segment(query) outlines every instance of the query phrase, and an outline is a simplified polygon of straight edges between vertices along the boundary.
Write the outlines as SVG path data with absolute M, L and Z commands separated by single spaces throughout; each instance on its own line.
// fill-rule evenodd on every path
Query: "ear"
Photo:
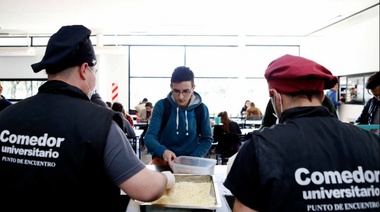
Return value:
M 282 94 L 278 93 L 276 89 L 270 89 L 270 94 L 272 99 L 273 97 L 274 105 L 278 104 L 276 103 L 282 104 L 282 101 L 281 103 L 277 101 L 281 101 L 282 99 L 280 95 Z
M 278 96 L 278 93 L 276 89 L 271 89 L 269 90 L 270 94 L 270 97 L 275 97 L 277 99 L 278 98 L 277 94 Z
M 88 64 L 89 63 L 83 63 L 83 64 L 79 66 L 79 70 L 80 78 L 84 80 L 86 80 L 86 75 Z

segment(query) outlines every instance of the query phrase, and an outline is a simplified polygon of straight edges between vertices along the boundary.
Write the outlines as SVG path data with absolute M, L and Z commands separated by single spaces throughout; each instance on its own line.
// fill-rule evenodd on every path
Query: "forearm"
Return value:
M 213 139 L 207 138 L 202 138 L 194 152 L 190 155 L 192 156 L 199 157 L 205 157 L 212 145 L 212 143 Z
M 161 197 L 167 188 L 168 184 L 168 178 L 164 174 L 145 168 L 139 172 L 118 186 L 127 194 L 127 195 L 133 199 L 148 202 L 156 200 Z

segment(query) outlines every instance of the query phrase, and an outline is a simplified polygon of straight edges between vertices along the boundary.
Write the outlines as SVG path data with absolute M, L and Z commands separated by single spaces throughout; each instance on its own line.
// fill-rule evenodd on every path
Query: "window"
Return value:
M 166 97 L 170 91 L 170 78 L 173 71 L 176 67 L 184 65 L 189 67 L 194 71 L 195 77 L 195 91 L 201 95 L 203 101 L 208 107 L 211 116 L 217 114 L 221 111 L 226 111 L 232 116 L 238 116 L 242 107 L 247 99 L 254 102 L 257 107 L 264 112 L 268 102 L 269 96 L 267 84 L 264 74 L 266 68 L 271 61 L 285 54 L 299 55 L 299 46 L 295 45 L 281 45 L 277 46 L 253 45 L 240 49 L 235 45 L 176 45 L 170 46 L 161 45 L 159 46 L 130 46 L 130 101 L 129 109 L 133 109 L 143 98 L 147 98 L 154 104 L 159 100 Z
M 9 79 L 0 79 L 0 83 L 3 88 L 3 90 L 2 95 L 10 101 L 13 102 L 17 102 L 21 100 L 36 94 L 38 93 L 38 88 L 47 80 L 45 79 L 22 79 L 24 80 L 19 79 L 15 80 Z

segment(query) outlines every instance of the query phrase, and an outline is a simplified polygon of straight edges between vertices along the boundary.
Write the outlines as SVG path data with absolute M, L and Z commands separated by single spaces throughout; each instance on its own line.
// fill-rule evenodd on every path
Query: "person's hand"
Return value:
M 161 172 L 167 179 L 166 192 L 165 190 L 166 195 L 171 195 L 174 191 L 175 182 L 175 178 L 173 174 L 169 171 L 165 171 Z
M 177 162 L 177 157 L 174 152 L 173 152 L 169 150 L 165 150 L 162 155 L 163 160 L 168 163 L 170 164 L 172 162 Z

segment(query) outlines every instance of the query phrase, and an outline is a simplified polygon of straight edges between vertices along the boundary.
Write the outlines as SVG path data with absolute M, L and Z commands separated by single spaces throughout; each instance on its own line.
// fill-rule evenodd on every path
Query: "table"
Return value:
M 249 133 L 254 131 L 256 129 L 249 129 L 243 128 L 245 129 L 241 129 L 242 135 L 245 135 Z
M 261 125 L 262 120 L 250 120 L 243 119 L 239 120 L 233 120 L 239 124 L 240 128 L 245 129 L 243 128 L 250 127 L 259 128 Z
M 227 173 L 227 165 L 216 165 L 214 171 L 213 178 L 218 187 L 218 193 L 219 193 L 222 206 L 213 211 L 218 212 L 230 212 L 232 211 L 225 197 L 223 196 L 227 196 L 231 197 L 232 195 L 230 191 L 226 188 L 224 187 L 223 182 L 225 181 Z M 130 200 L 127 208 L 126 212 L 141 212 L 141 208 L 140 207 L 134 200 Z M 180 212 L 191 211 L 188 209 L 178 209 L 164 208 L 160 208 L 160 211 L 173 211 Z M 151 165 L 147 165 L 148 168 L 157 171 L 162 171 L 164 170 L 160 168 L 162 167 Z
M 134 122 L 134 127 L 140 129 L 142 129 L 148 126 L 148 122 L 138 122 L 134 121 L 133 124 Z

